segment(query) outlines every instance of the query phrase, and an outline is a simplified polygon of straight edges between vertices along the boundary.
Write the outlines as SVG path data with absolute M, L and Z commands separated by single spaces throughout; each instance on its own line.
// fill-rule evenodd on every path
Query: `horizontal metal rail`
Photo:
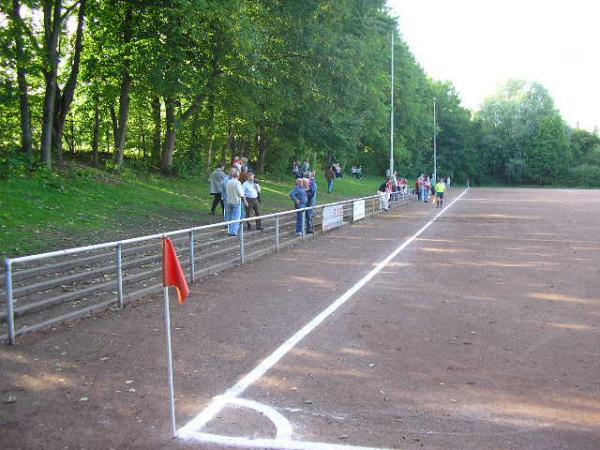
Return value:
M 0 339 L 14 343 L 16 336 L 47 328 L 52 325 L 111 307 L 118 307 L 156 291 L 160 286 L 160 255 L 156 248 L 158 238 L 171 237 L 179 247 L 178 254 L 188 256 L 181 259 L 183 267 L 189 269 L 189 277 L 192 282 L 199 278 L 245 262 L 306 239 L 306 211 L 312 211 L 313 227 L 321 224 L 323 217 L 317 213 L 330 206 L 342 205 L 344 224 L 353 222 L 353 208 L 345 207 L 363 199 L 366 203 L 365 215 L 370 216 L 379 211 L 378 205 L 380 194 L 285 211 L 260 216 L 221 222 L 127 239 L 14 258 L 5 258 L 5 285 L 6 309 L 0 311 L 0 325 L 6 332 Z M 76 260 L 26 267 L 15 273 L 13 266 L 65 256 L 75 256 Z M 15 329 L 15 318 L 51 308 L 57 316 L 44 321 L 41 312 L 27 319 L 20 329 Z M 242 229 L 238 238 L 222 237 L 223 228 L 237 223 Z M 263 230 L 243 235 L 245 225 L 258 220 L 263 222 Z M 398 195 L 391 199 L 394 205 L 400 205 L 414 199 L 414 195 Z M 296 213 L 302 213 L 302 233 L 295 233 Z M 43 296 L 41 300 L 32 301 L 21 298 L 38 292 Z M 15 304 L 13 295 L 20 296 L 19 301 Z M 87 252 L 104 252 L 85 256 Z M 286 216 L 291 219 L 283 221 L 279 219 Z M 264 223 L 272 219 L 269 226 Z M 245 251 L 257 247 L 250 253 Z M 23 282 L 32 278 L 30 283 Z

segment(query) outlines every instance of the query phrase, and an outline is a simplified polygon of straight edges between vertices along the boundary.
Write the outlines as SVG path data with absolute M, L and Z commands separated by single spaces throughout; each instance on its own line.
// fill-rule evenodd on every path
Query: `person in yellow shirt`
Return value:
M 437 199 L 437 207 L 440 208 L 442 207 L 444 195 L 446 188 L 446 186 L 443 180 L 444 179 L 440 179 L 435 186 L 435 192 Z

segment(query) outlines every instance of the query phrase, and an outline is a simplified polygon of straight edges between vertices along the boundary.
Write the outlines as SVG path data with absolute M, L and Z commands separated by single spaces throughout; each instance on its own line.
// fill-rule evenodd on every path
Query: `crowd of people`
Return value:
M 232 221 L 251 216 L 253 211 L 256 218 L 255 225 L 257 230 L 262 230 L 259 208 L 261 189 L 254 172 L 249 165 L 247 158 L 234 157 L 228 174 L 225 173 L 225 163 L 221 162 L 210 175 L 209 180 L 210 193 L 213 198 L 210 212 L 212 216 L 216 214 L 216 208 L 220 205 L 225 221 Z M 238 236 L 240 223 L 233 223 L 228 226 L 228 235 L 233 236 Z M 253 229 L 250 221 L 245 223 L 248 230 Z
M 256 230 L 262 230 L 262 223 L 260 217 L 261 187 L 255 175 L 246 158 L 235 157 L 227 174 L 225 170 L 225 163 L 221 161 L 209 176 L 209 187 L 210 193 L 213 198 L 210 211 L 210 215 L 216 215 L 217 208 L 220 204 L 222 213 L 226 222 L 239 220 L 254 215 Z M 300 176 L 296 177 L 296 186 L 290 193 L 290 197 L 294 203 L 296 210 L 317 205 L 317 184 L 315 178 L 315 172 L 311 170 L 310 165 L 306 159 L 301 165 L 298 161 L 294 161 L 294 171 L 306 169 Z M 314 233 L 313 218 L 315 210 L 306 210 L 297 212 L 296 234 L 301 236 L 303 232 Z M 228 224 L 228 236 L 238 236 L 240 223 Z M 245 225 L 248 230 L 252 230 L 252 225 L 249 220 Z M 305 226 L 303 230 L 303 220 L 305 220 Z
M 357 166 L 354 166 L 354 164 L 351 168 L 351 173 L 354 179 L 362 179 L 362 170 L 363 170 L 361 165 Z
M 430 201 L 435 207 L 442 208 L 443 202 L 446 189 L 450 187 L 451 182 L 450 177 L 445 178 L 439 178 L 434 184 L 429 176 L 423 174 L 416 179 L 413 194 L 417 195 L 419 200 L 426 203 Z M 398 178 L 395 172 L 392 177 L 387 177 L 377 190 L 380 197 L 380 210 L 389 210 L 391 201 L 408 194 L 408 180 L 405 178 Z
M 314 171 L 307 171 L 302 178 L 297 178 L 295 188 L 289 193 L 290 197 L 294 203 L 295 208 L 299 209 L 316 206 L 317 196 L 317 185 Z M 296 226 L 295 230 L 297 236 L 301 236 L 304 232 L 314 234 L 314 225 L 313 223 L 314 209 L 310 209 L 303 211 L 298 211 L 296 215 Z M 303 219 L 305 220 L 304 224 L 305 226 L 303 231 Z
M 236 156 L 231 163 L 229 173 L 225 173 L 225 163 L 221 162 L 210 175 L 209 180 L 210 193 L 213 197 L 210 213 L 216 216 L 216 209 L 220 205 L 225 222 L 239 220 L 254 215 L 256 230 L 262 230 L 262 223 L 260 217 L 261 188 L 249 163 L 247 158 Z M 292 171 L 296 179 L 296 185 L 289 195 L 296 209 L 316 206 L 317 194 L 317 185 L 314 172 L 308 160 L 302 162 L 295 160 L 292 165 Z M 451 184 L 450 177 L 440 178 L 435 182 L 428 176 L 422 174 L 415 181 L 413 193 L 424 203 L 430 202 L 435 206 L 442 208 L 445 193 Z M 389 210 L 391 201 L 408 194 L 409 184 L 407 178 L 399 178 L 395 171 L 392 176 L 387 178 L 378 188 L 381 210 Z M 295 234 L 299 236 L 304 233 L 314 233 L 313 219 L 314 209 L 297 212 Z M 342 168 L 333 155 L 329 155 L 325 172 L 329 194 L 333 191 L 334 178 L 341 178 Z M 228 235 L 237 236 L 239 232 L 240 222 L 228 225 Z M 352 166 L 352 175 L 360 180 L 362 174 L 362 166 Z M 253 229 L 249 220 L 246 224 L 248 230 Z

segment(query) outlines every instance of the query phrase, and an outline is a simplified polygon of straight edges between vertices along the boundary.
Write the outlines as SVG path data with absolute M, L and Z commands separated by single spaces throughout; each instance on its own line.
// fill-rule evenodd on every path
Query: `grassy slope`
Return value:
M 167 178 L 155 175 L 142 175 L 126 172 L 118 176 L 86 168 L 72 170 L 58 177 L 36 178 L 15 178 L 0 182 L 0 256 L 15 256 L 96 243 L 215 222 L 220 219 L 207 215 L 212 199 L 208 193 L 208 184 L 205 178 Z M 326 183 L 322 174 L 317 177 L 319 187 L 319 203 L 326 203 L 340 199 L 374 194 L 381 180 L 375 177 L 366 177 L 359 181 L 346 177 L 336 180 L 333 194 L 326 193 Z M 291 209 L 292 203 L 288 196 L 293 187 L 294 181 L 291 177 L 283 180 L 268 179 L 262 180 L 263 194 L 262 213 Z

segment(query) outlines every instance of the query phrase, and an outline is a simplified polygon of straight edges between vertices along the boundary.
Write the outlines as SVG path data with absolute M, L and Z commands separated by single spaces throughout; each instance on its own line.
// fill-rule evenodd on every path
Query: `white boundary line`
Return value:
M 229 404 L 233 404 L 244 408 L 248 408 L 256 411 L 266 416 L 274 425 L 276 429 L 276 440 L 291 440 L 292 436 L 292 427 L 287 418 L 277 411 L 276 409 L 256 401 L 239 398 L 229 399 Z
M 304 326 L 294 334 L 250 372 L 241 379 L 221 396 L 214 397 L 210 403 L 203 411 L 177 431 L 177 436 L 183 439 L 193 438 L 197 439 L 201 436 L 215 436 L 198 432 L 219 413 L 227 404 L 240 395 L 251 385 L 261 377 L 302 340 L 365 285 L 389 263 L 395 257 L 414 241 L 456 202 L 462 198 L 468 190 L 467 188 L 449 204 L 434 216 L 431 220 L 405 241 L 352 287 Z M 249 445 L 257 440 L 247 439 Z M 291 448 L 302 448 L 300 447 L 287 447 Z
M 253 439 L 237 437 L 225 436 L 219 434 L 201 433 L 193 433 L 190 438 L 207 443 L 225 445 L 233 447 L 252 448 L 270 448 L 282 450 L 387 450 L 382 448 L 372 447 L 363 447 L 355 445 L 335 444 L 328 444 L 324 442 L 300 441 L 291 441 L 276 439 Z
M 196 432 L 189 435 L 190 439 L 194 439 L 204 443 L 208 443 L 224 445 L 245 448 L 276 449 L 283 450 L 387 450 L 382 448 L 355 446 L 350 445 L 326 443 L 307 441 L 298 441 L 274 439 L 253 439 L 238 437 L 234 437 L 205 433 Z

